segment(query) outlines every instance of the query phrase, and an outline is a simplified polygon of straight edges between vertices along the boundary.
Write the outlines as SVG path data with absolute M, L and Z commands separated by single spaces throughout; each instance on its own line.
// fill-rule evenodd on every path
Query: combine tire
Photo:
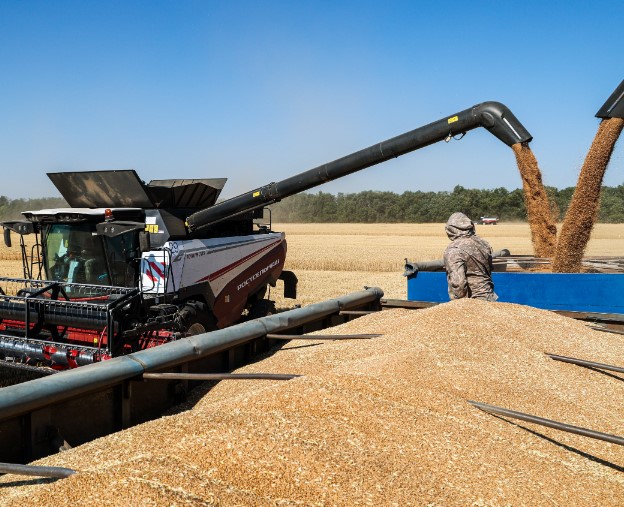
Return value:
M 254 302 L 249 311 L 248 317 L 250 320 L 267 316 L 272 315 L 276 313 L 276 307 L 275 302 L 270 300 L 265 299 L 261 299 Z
M 196 301 L 191 301 L 186 303 L 182 311 L 182 313 L 186 315 L 185 319 L 187 323 L 186 333 L 189 336 L 205 333 L 217 329 L 215 319 L 208 307 L 205 303 Z

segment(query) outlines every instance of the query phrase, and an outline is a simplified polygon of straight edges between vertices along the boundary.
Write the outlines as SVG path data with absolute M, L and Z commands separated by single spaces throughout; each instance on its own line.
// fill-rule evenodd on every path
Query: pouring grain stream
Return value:
M 589 240 L 593 226 L 598 216 L 600 204 L 600 193 L 604 175 L 616 143 L 624 127 L 624 119 L 618 118 L 609 118 L 602 121 L 579 174 L 578 182 L 571 201 L 565 215 L 553 262 L 553 272 L 568 273 L 580 273 L 582 258 Z
M 553 211 L 543 184 L 541 173 L 535 156 L 529 146 L 523 143 L 517 143 L 512 146 L 523 183 L 523 192 L 535 255 L 538 257 L 549 258 L 553 257 L 556 249 L 557 233 Z

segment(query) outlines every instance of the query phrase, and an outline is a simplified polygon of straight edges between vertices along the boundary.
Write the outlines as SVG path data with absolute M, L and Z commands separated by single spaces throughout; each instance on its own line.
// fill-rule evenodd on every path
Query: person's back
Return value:
M 474 229 L 474 225 L 470 219 L 462 213 L 454 213 L 449 219 L 445 228 L 451 243 L 444 252 L 444 262 L 447 274 L 449 298 L 454 299 L 466 297 L 495 301 L 497 298 L 491 276 L 492 268 L 492 250 L 489 243 L 476 235 Z

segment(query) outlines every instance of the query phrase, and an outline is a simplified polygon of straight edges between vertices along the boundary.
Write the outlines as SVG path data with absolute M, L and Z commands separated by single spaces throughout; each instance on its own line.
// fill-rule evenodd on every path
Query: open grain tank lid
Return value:
M 99 208 L 122 207 L 145 208 L 193 208 L 202 209 L 214 205 L 227 179 L 223 178 L 205 179 L 185 179 L 153 180 L 147 185 L 140 179 L 135 170 L 113 170 L 109 171 L 92 171 L 48 173 L 49 177 L 58 190 L 71 207 Z

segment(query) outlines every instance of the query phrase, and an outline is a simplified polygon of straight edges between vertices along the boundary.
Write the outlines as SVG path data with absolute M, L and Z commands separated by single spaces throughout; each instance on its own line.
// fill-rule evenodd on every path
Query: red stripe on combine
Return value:
M 230 271 L 242 264 L 254 256 L 258 255 L 282 242 L 282 240 L 279 240 L 266 246 L 261 249 L 256 251 L 249 255 L 211 274 L 200 279 L 195 282 L 196 283 L 202 282 L 207 280 L 212 281 L 217 278 Z
M 148 261 L 148 264 L 151 270 L 155 271 L 157 275 L 161 278 L 164 276 L 164 271 L 160 269 L 160 267 L 158 263 L 152 261 Z

